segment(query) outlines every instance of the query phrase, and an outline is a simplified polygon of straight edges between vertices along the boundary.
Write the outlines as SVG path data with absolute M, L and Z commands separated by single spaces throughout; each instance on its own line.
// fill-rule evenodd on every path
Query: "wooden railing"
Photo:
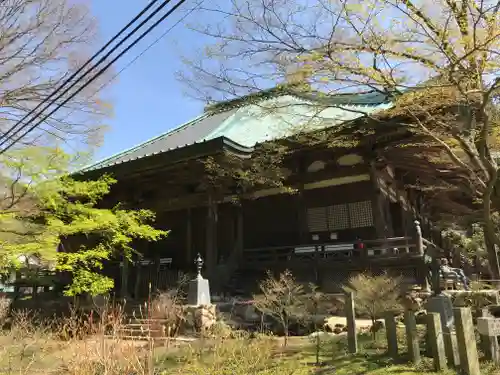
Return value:
M 415 238 L 407 237 L 396 237 L 392 238 L 362 241 L 363 246 L 361 248 L 356 242 L 311 244 L 303 245 L 273 247 L 246 249 L 243 253 L 243 261 L 247 264 L 260 264 L 277 263 L 301 260 L 318 260 L 322 262 L 331 260 L 366 259 L 387 259 L 414 256 L 422 256 L 421 251 Z

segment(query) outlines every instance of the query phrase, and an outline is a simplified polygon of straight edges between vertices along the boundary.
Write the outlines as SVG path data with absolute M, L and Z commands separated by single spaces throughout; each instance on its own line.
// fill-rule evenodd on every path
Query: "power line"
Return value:
M 146 47 L 141 53 L 136 56 L 124 66 L 106 82 L 103 84 L 89 96 L 86 98 L 88 99 L 92 98 L 112 82 L 127 69 L 131 66 L 148 51 L 158 43 L 170 32 L 178 25 L 182 22 L 191 14 L 196 10 L 203 4 L 205 0 L 201 0 L 197 5 L 192 8 L 187 12 L 177 21 Z M 74 109 L 61 119 L 63 120 L 67 118 L 77 110 Z
M 63 106 L 86 87 L 103 73 L 114 63 L 132 48 L 161 23 L 182 5 L 187 0 L 179 0 L 175 5 L 158 20 L 145 31 L 128 46 L 92 77 L 83 85 L 69 97 L 66 99 L 34 125 L 32 126 L 25 132 L 12 141 L 13 142 L 2 150 L 0 150 L 0 155 L 8 151 L 11 147 L 41 124 L 60 108 Z M 20 133 L 23 129 L 21 128 L 16 134 Z M 26 124 L 23 128 L 28 126 L 30 124 Z M 169 0 L 166 1 L 168 4 Z
M 69 77 L 60 85 L 54 90 L 54 92 L 47 97 L 34 108 L 31 110 L 20 120 L 4 133 L 0 137 L 0 141 L 8 137 L 11 132 L 15 130 L 15 128 L 22 124 L 27 118 L 35 113 L 39 108 L 53 97 L 65 86 L 72 80 L 81 72 L 95 59 L 118 38 L 143 15 L 156 3 L 160 0 L 153 0 L 125 26 L 117 33 L 102 47 L 91 57 L 75 72 Z M 46 108 L 44 108 L 40 113 L 35 116 L 35 118 L 41 114 Z
M 156 22 L 143 33 L 130 45 L 95 75 L 81 87 L 77 91 L 72 94 L 40 121 L 23 134 L 14 140 L 13 143 L 8 146 L 3 150 L 0 151 L 0 155 L 9 149 L 22 138 L 33 130 L 47 119 L 60 108 L 80 92 L 112 65 L 116 61 L 163 21 L 186 0 L 183 0 L 178 3 Z M 83 75 L 49 103 L 37 116 L 42 115 L 44 111 L 54 104 L 66 94 L 78 83 L 100 65 L 122 44 L 140 29 L 152 18 L 173 0 L 166 0 L 144 20 L 129 33 L 103 57 L 96 63 L 86 71 Z M 8 139 L 0 142 L 0 147 L 2 146 L 30 125 L 37 118 L 35 117 L 22 126 Z

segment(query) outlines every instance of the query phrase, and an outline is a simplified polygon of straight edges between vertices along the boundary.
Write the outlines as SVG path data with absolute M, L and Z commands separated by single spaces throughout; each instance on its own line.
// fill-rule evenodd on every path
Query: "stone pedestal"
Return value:
M 199 273 L 196 278 L 190 281 L 188 287 L 188 305 L 198 306 L 203 305 L 211 305 L 209 281 L 201 276 Z
M 205 332 L 211 328 L 216 322 L 216 305 L 200 305 L 198 306 L 190 305 L 188 306 L 184 306 L 184 321 L 185 329 L 194 331 L 199 332 Z
M 440 314 L 442 328 L 445 330 L 450 330 L 454 327 L 453 305 L 451 300 L 448 296 L 441 294 L 429 298 L 426 304 L 426 308 L 427 312 L 436 313 Z

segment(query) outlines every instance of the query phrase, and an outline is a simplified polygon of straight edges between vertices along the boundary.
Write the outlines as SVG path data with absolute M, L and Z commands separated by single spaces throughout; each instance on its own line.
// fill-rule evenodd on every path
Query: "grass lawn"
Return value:
M 21 339 L 5 335 L 0 337 L 1 352 L 0 359 L 0 375 L 23 374 L 94 375 L 106 367 L 107 375 L 149 375 L 147 368 L 149 363 L 154 364 L 155 374 L 170 375 L 355 375 L 423 375 L 433 373 L 431 359 L 424 358 L 423 363 L 416 368 L 407 365 L 404 355 L 396 362 L 385 355 L 384 341 L 381 336 L 380 344 L 374 345 L 370 338 L 365 336 L 360 337 L 360 354 L 353 356 L 345 354 L 345 339 L 338 336 L 322 340 L 318 354 L 319 363 L 316 362 L 316 345 L 307 338 L 296 337 L 290 338 L 289 345 L 283 349 L 283 338 L 262 337 L 257 339 L 231 339 L 203 340 L 182 345 L 158 346 L 151 352 L 147 344 L 140 344 L 129 341 L 115 340 L 104 341 L 95 337 L 83 340 L 62 341 L 40 337 L 25 337 Z M 500 375 L 499 371 L 490 366 L 484 366 L 482 375 Z M 457 374 L 454 370 L 445 374 Z

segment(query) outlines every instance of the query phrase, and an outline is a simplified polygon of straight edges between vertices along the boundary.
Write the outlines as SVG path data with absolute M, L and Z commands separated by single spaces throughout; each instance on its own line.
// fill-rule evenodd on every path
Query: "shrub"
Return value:
M 381 318 L 383 313 L 387 311 L 392 311 L 401 309 L 400 300 L 400 290 L 401 278 L 391 278 L 386 273 L 378 276 L 367 273 L 362 273 L 355 276 L 350 279 L 348 285 L 344 286 L 345 292 L 353 292 L 355 296 L 355 307 L 358 313 L 365 314 L 372 320 L 372 326 L 374 326 L 377 319 Z M 376 339 L 376 333 L 373 329 L 373 338 Z
M 283 329 L 284 335 L 284 345 L 287 346 L 287 339 L 289 334 L 290 318 L 299 318 L 304 307 L 304 291 L 302 286 L 296 282 L 291 272 L 288 270 L 280 274 L 276 279 L 269 271 L 266 278 L 259 284 L 261 294 L 254 296 L 254 303 L 257 309 L 263 313 L 276 319 Z
M 162 321 L 161 325 L 169 337 L 174 337 L 178 334 L 182 324 L 185 320 L 185 316 L 183 306 L 185 295 L 184 289 L 188 279 L 182 276 L 178 281 L 175 287 L 165 292 L 159 294 L 154 298 L 149 307 L 150 311 L 148 319 L 158 319 Z
M 10 312 L 11 300 L 8 298 L 2 296 L 1 298 L 0 296 L 0 328 L 5 324 Z
M 465 291 L 451 294 L 450 297 L 452 299 L 454 306 L 461 307 L 470 307 L 474 310 L 480 310 L 480 309 L 490 305 L 495 304 L 497 291 L 493 289 L 491 285 L 483 283 L 477 282 L 472 282 L 470 286 L 470 292 Z

